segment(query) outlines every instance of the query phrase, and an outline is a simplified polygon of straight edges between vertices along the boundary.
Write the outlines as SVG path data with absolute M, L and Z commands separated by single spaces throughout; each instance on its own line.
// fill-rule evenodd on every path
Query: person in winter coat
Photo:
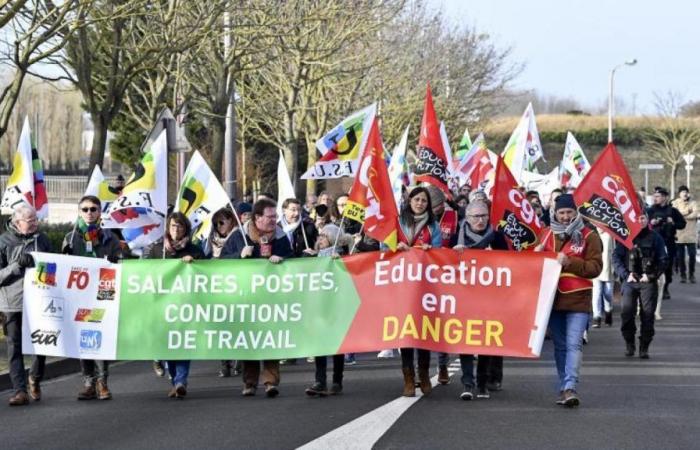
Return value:
M 489 205 L 482 201 L 476 201 L 468 204 L 465 212 L 466 218 L 460 222 L 457 237 L 457 242 L 453 249 L 461 252 L 466 249 L 481 249 L 508 250 L 508 245 L 503 234 L 499 231 L 495 231 L 489 224 Z M 479 355 L 478 359 L 476 380 L 477 398 L 490 399 L 490 390 L 497 391 L 501 390 L 501 386 L 503 374 L 503 356 Z M 473 369 L 474 355 L 461 354 L 460 361 L 463 375 L 461 380 L 464 387 L 460 398 L 464 400 L 471 400 L 474 396 L 474 376 Z
M 62 246 L 62 253 L 77 256 L 106 259 L 113 263 L 117 263 L 122 257 L 122 251 L 118 237 L 110 231 L 101 228 L 101 202 L 96 196 L 85 196 L 78 203 L 79 215 L 76 225 L 73 230 L 65 236 Z M 109 361 L 81 359 L 80 363 L 83 376 L 83 388 L 78 394 L 78 400 L 90 400 L 94 399 L 107 400 L 113 398 L 107 384 L 109 371 Z
M 697 225 L 699 214 L 698 206 L 696 201 L 692 200 L 690 195 L 689 190 L 686 186 L 680 186 L 678 190 L 679 197 L 672 202 L 672 206 L 677 209 L 686 221 L 686 227 L 677 232 L 677 239 L 676 241 L 678 266 L 680 271 L 681 283 L 689 282 L 694 284 L 696 282 L 695 273 L 697 242 Z M 687 266 L 686 263 L 686 253 L 687 255 Z
M 165 234 L 162 240 L 147 248 L 144 253 L 144 257 L 148 259 L 179 259 L 185 263 L 190 263 L 196 259 L 204 259 L 204 254 L 199 246 L 192 243 L 191 238 L 192 227 L 188 218 L 182 212 L 176 212 L 167 217 L 165 229 Z M 170 360 L 166 362 L 170 376 L 172 387 L 167 394 L 169 398 L 183 399 L 187 395 L 188 378 L 191 360 Z
M 612 256 L 615 243 L 611 235 L 598 228 L 598 231 L 603 247 L 602 257 L 603 265 L 600 275 L 593 280 L 592 303 L 593 314 L 592 325 L 593 328 L 600 328 L 604 316 L 604 321 L 607 326 L 612 326 L 613 320 L 613 300 L 614 278 L 614 270 L 612 262 Z
M 674 260 L 676 256 L 676 236 L 678 230 L 683 230 L 686 226 L 686 222 L 682 214 L 669 203 L 669 191 L 662 187 L 656 187 L 653 197 L 653 204 L 648 208 L 647 213 L 651 227 L 655 231 L 663 238 L 666 245 L 669 262 L 664 274 L 663 289 L 660 293 L 661 299 L 659 299 L 658 305 L 660 308 L 661 300 L 667 300 L 671 298 L 669 290 L 672 279 Z
M 286 258 L 293 257 L 293 251 L 288 238 L 282 229 L 277 226 L 276 202 L 266 198 L 258 200 L 253 206 L 252 217 L 243 227 L 243 234 L 235 233 L 222 250 L 221 258 L 264 258 L 273 264 L 279 264 Z M 279 360 L 264 360 L 263 365 L 262 377 L 265 388 L 265 392 L 268 397 L 273 398 L 279 394 L 280 370 Z M 260 361 L 243 361 L 243 376 L 244 388 L 242 392 L 243 396 L 254 396 L 261 376 Z
M 42 355 L 34 355 L 28 380 L 25 371 L 22 344 L 23 286 L 25 269 L 34 265 L 30 252 L 51 252 L 49 240 L 45 234 L 38 232 L 38 220 L 34 209 L 26 205 L 21 205 L 14 210 L 6 232 L 0 235 L 0 310 L 4 315 L 3 330 L 6 340 L 8 355 L 9 373 L 14 393 L 9 400 L 9 406 L 21 406 L 29 403 L 29 397 L 39 402 L 41 396 L 40 382 L 43 377 L 46 357 Z M 29 387 L 29 396 L 27 390 L 27 383 Z

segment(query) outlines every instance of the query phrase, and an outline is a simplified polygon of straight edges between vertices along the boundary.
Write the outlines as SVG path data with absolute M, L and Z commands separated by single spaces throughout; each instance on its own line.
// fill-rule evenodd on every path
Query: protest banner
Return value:
M 457 353 L 537 357 L 540 353 L 560 271 L 553 254 L 474 250 L 460 252 L 444 249 L 390 253 L 371 252 L 343 258 L 300 258 L 273 265 L 265 260 L 205 260 L 186 264 L 179 260 L 129 260 L 114 265 L 98 259 L 36 253 L 37 269 L 28 270 L 25 281 L 25 352 L 77 357 L 89 351 L 94 358 L 133 360 L 171 359 L 276 359 L 377 350 L 381 348 L 414 347 Z M 63 313 L 47 318 L 52 309 L 47 307 L 52 298 L 60 298 Z M 113 270 L 116 289 L 101 277 L 105 269 Z M 90 320 L 98 309 L 99 322 Z M 36 329 L 42 335 L 32 338 Z

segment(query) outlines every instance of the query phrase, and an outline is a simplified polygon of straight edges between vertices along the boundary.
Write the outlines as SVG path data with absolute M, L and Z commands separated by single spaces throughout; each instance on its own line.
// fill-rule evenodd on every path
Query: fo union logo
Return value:
M 98 330 L 93 330 L 85 329 L 80 331 L 80 347 L 81 351 L 89 352 L 98 350 L 101 348 L 102 338 L 102 332 Z
M 46 318 L 60 320 L 62 320 L 64 315 L 64 299 L 59 297 L 41 297 L 41 315 Z
M 73 267 L 69 275 L 67 285 L 68 289 L 76 288 L 79 290 L 84 290 L 88 285 L 90 279 L 88 269 L 79 267 Z

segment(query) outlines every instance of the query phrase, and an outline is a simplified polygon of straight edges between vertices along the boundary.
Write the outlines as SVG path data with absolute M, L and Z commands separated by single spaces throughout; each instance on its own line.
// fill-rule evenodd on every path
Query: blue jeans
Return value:
M 613 288 L 614 282 L 612 281 L 607 282 L 605 281 L 593 280 L 593 293 L 592 300 L 593 318 L 601 318 L 604 312 L 612 312 L 613 308 L 612 302 L 613 300 Z
M 582 346 L 583 334 L 588 324 L 590 314 L 583 312 L 557 311 L 553 310 L 550 317 L 549 324 L 554 346 L 554 356 L 556 364 L 559 381 L 559 390 L 576 390 L 579 378 L 579 373 L 582 357 Z
M 180 384 L 187 386 L 187 381 L 189 373 L 191 361 L 187 360 L 180 360 L 174 361 L 170 360 L 172 361 L 167 361 L 167 368 L 170 375 L 173 386 Z

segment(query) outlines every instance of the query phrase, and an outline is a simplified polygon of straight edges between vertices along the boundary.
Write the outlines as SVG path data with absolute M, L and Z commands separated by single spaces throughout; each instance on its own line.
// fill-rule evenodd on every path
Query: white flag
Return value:
M 279 157 L 277 175 L 278 190 L 277 201 L 277 209 L 278 219 L 282 217 L 282 205 L 285 200 L 292 198 L 296 198 L 294 187 L 290 178 L 282 151 L 280 149 L 279 153 Z
M 406 158 L 407 142 L 410 125 L 406 127 L 399 143 L 393 150 L 388 168 L 388 172 L 391 185 L 395 202 L 399 211 L 401 207 L 402 193 L 402 189 L 405 184 Z
M 531 103 L 529 103 L 518 124 L 509 139 L 504 150 L 501 155 L 511 172 L 518 182 L 522 182 L 522 171 L 533 171 L 534 163 L 543 157 L 542 149 L 536 124 L 535 115 Z

